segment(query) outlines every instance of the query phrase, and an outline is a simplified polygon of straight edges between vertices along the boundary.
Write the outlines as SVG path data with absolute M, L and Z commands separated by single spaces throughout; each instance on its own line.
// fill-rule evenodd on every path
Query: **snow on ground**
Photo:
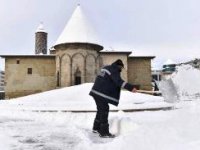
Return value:
M 87 83 L 81 85 L 68 87 L 45 92 L 28 96 L 23 97 L 14 99 L 9 101 L 10 102 L 6 101 L 3 103 L 6 103 L 3 107 L 5 110 L 6 106 L 7 103 L 8 107 L 13 106 L 13 109 L 36 110 L 96 110 L 96 106 L 91 96 L 89 96 L 89 92 L 91 89 L 93 84 L 91 83 Z M 129 109 L 133 108 L 135 109 L 160 107 L 164 107 L 171 106 L 170 104 L 165 103 L 162 97 L 157 97 L 149 95 L 137 93 L 134 94 L 130 92 L 126 91 L 122 91 L 119 107 L 115 107 L 111 105 L 111 109 L 114 110 L 119 109 Z M 139 104 L 144 104 L 142 105 L 137 105 Z
M 119 150 L 133 150 L 131 149 L 140 150 L 196 150 L 200 148 L 200 117 L 200 101 L 199 97 L 190 97 L 190 101 L 181 101 L 175 104 L 169 104 L 165 103 L 162 97 L 158 97 L 136 93 L 131 93 L 126 91 L 122 91 L 122 95 L 120 101 L 119 109 L 126 108 L 142 109 L 147 107 L 152 108 L 157 107 L 174 106 L 175 109 L 164 111 L 147 111 L 126 113 L 122 111 L 116 112 L 111 112 L 109 117 L 110 131 L 118 136 L 113 139 L 102 139 L 96 134 L 91 133 L 91 130 L 95 113 L 75 113 L 58 111 L 54 112 L 37 112 L 32 110 L 68 110 L 66 109 L 76 110 L 80 109 L 85 110 L 95 110 L 94 100 L 87 95 L 92 85 L 93 84 L 85 84 L 81 85 L 55 90 L 7 101 L 0 101 L 0 150 L 68 150 L 103 150 L 101 149 L 108 150 L 112 149 Z M 174 75 L 173 79 L 180 88 L 184 82 L 178 76 Z M 187 72 L 189 77 L 194 75 L 194 73 L 190 74 Z M 191 95 L 194 93 L 187 92 Z M 197 75 L 197 80 L 200 80 Z M 112 109 L 116 109 L 114 106 Z

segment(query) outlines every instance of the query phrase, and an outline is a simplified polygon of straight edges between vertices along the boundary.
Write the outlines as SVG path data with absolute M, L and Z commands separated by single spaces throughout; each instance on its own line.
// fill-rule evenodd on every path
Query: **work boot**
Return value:
M 95 120 L 93 124 L 93 133 L 99 133 L 100 127 L 100 121 L 99 120 Z
M 109 124 L 105 123 L 107 124 L 102 124 L 100 125 L 99 136 L 103 138 L 113 138 L 116 136 L 114 135 L 109 132 Z

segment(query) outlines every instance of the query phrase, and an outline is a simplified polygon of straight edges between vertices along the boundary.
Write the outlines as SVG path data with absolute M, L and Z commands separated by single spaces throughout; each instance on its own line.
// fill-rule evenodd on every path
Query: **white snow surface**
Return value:
M 179 67 L 177 67 L 177 71 L 172 75 L 172 78 L 178 90 L 180 97 L 181 100 L 183 100 L 198 99 L 196 98 L 200 99 L 200 70 L 192 67 L 191 65 L 183 65 Z
M 89 94 L 90 91 L 92 87 L 93 83 L 85 83 L 85 84 L 74 86 L 58 89 L 41 93 L 18 98 L 9 101 L 4 102 L 9 106 L 7 107 L 13 106 L 13 109 L 30 110 L 85 110 L 83 111 L 88 110 L 92 111 L 96 110 L 96 106 L 93 99 Z M 110 106 L 111 110 L 133 109 L 134 108 L 135 109 L 163 107 L 171 106 L 171 104 L 169 104 L 165 103 L 162 97 L 157 97 L 149 95 L 137 93 L 133 93 L 126 91 L 122 91 L 120 101 L 120 103 L 118 107 L 112 106 L 113 105 Z M 6 108 L 4 104 L 4 106 L 2 109 Z M 144 104 L 142 105 L 137 105 L 139 104 Z M 15 106 L 17 105 L 18 107 Z
M 183 100 L 173 105 L 175 109 L 170 110 L 129 112 L 129 113 L 121 111 L 115 112 L 110 112 L 109 119 L 110 131 L 118 136 L 113 139 L 101 139 L 98 135 L 91 132 L 93 121 L 95 117 L 95 112 L 85 113 L 77 113 L 58 111 L 70 109 L 73 110 L 78 109 L 87 110 L 95 110 L 95 105 L 93 99 L 88 94 L 93 83 L 90 83 L 81 85 L 59 89 L 10 100 L 0 101 L 0 149 L 3 150 L 85 150 L 109 150 L 113 149 L 118 150 L 148 150 L 199 150 L 200 144 L 200 117 L 200 102 L 198 97 L 190 97 L 190 101 L 185 101 Z M 111 109 L 122 109 L 132 108 L 137 109 L 161 107 L 169 106 L 170 105 L 164 102 L 162 97 L 158 97 L 137 93 L 133 93 L 126 91 L 122 91 L 119 107 L 111 107 Z M 181 73 L 185 71 L 183 67 L 181 71 L 179 68 L 177 73 L 173 75 L 173 81 L 176 81 L 176 85 L 183 86 L 185 78 L 181 77 Z M 191 82 L 195 81 L 192 77 L 196 74 L 196 79 L 199 81 L 200 76 L 198 76 L 199 71 L 190 69 L 187 73 L 187 77 L 191 77 Z M 34 111 L 35 110 L 59 110 L 54 112 Z M 192 94 L 189 90 L 188 94 Z

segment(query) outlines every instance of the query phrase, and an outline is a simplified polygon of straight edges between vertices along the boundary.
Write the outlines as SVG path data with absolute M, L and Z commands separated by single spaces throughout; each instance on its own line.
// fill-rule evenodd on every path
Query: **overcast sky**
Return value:
M 97 0 L 26 0 L 0 0 L 0 54 L 34 54 L 34 42 L 35 31 L 40 22 L 42 21 L 48 33 L 48 48 L 53 46 L 76 7 L 77 3 L 80 3 L 82 8 L 92 25 L 94 26 L 99 37 L 102 41 L 102 45 L 107 49 L 108 48 L 116 50 L 129 50 L 133 51 L 133 55 L 152 55 L 156 56 L 153 62 L 153 67 L 160 67 L 167 59 L 171 59 L 177 63 L 200 57 L 200 1 L 198 0 Z M 1 59 L 0 64 L 0 69 L 4 68 Z

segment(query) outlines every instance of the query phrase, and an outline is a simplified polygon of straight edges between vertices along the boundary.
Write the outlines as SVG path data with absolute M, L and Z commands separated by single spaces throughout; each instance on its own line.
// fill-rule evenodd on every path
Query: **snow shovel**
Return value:
M 171 78 L 167 79 L 163 79 L 160 83 L 159 86 L 160 91 L 152 91 L 142 90 L 138 90 L 136 91 L 140 93 L 153 94 L 151 95 L 156 94 L 162 94 L 163 98 L 164 96 L 164 101 L 170 103 L 178 102 L 179 100 L 179 98 L 177 90 Z
M 164 78 L 164 80 L 163 78 L 159 85 L 159 88 L 161 92 L 163 97 L 164 97 L 164 100 L 169 103 L 174 103 L 179 101 L 179 97 L 177 89 L 174 84 L 171 78 L 167 79 L 168 78 Z

